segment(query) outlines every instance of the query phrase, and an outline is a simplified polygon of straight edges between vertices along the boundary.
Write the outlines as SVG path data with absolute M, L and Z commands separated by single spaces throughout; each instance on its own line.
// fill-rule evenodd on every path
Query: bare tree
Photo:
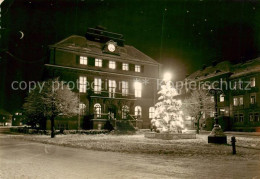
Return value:
M 185 99 L 182 106 L 182 111 L 183 109 L 184 114 L 189 116 L 195 118 L 195 119 L 197 123 L 197 133 L 199 133 L 200 125 L 200 120 L 203 114 L 203 113 L 211 111 L 214 109 L 214 103 L 212 100 L 211 96 L 209 95 L 208 94 L 206 90 L 196 90 L 191 92 L 190 96 Z
M 51 119 L 51 138 L 55 137 L 54 121 L 57 116 L 61 115 L 65 117 L 70 117 L 76 115 L 78 112 L 79 100 L 76 94 L 70 90 L 69 86 L 63 82 L 59 81 L 57 77 L 56 79 L 45 81 L 41 83 L 42 89 L 38 86 L 30 93 L 26 99 L 26 101 L 23 106 L 25 112 L 28 117 L 33 117 L 31 121 L 35 120 L 36 123 L 39 122 L 39 118 L 46 119 Z

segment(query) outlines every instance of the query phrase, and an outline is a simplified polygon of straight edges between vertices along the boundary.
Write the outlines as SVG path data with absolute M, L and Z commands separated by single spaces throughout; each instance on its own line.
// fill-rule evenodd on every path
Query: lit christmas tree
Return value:
M 163 83 L 161 86 L 161 90 L 157 93 L 161 96 L 158 98 L 159 102 L 155 104 L 155 116 L 153 120 L 152 118 L 152 125 L 153 125 L 158 129 L 163 132 L 172 132 L 181 133 L 181 132 L 183 128 L 183 123 L 182 112 L 180 109 L 182 104 L 180 100 L 175 99 L 174 97 L 178 94 L 176 90 L 173 86 L 170 80 L 170 77 L 166 78 L 165 77 Z

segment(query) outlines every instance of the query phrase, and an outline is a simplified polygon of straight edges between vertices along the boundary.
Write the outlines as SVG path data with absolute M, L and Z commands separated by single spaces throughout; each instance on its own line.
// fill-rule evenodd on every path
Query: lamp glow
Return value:
M 172 78 L 172 74 L 168 72 L 166 72 L 163 77 L 163 80 L 166 81 L 170 81 Z

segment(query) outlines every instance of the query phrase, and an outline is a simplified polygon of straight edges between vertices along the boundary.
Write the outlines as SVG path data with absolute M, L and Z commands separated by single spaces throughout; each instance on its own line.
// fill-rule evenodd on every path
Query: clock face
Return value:
M 114 52 L 115 50 L 115 45 L 113 44 L 108 44 L 108 49 L 110 52 Z

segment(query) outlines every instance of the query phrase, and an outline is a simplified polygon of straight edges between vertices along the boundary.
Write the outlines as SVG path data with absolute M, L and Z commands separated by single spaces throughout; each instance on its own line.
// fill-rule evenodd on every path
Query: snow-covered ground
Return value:
M 225 160 L 238 158 L 241 159 L 260 159 L 260 137 L 236 137 L 237 141 L 237 154 L 235 158 L 232 154 L 232 147 L 228 145 L 207 144 L 207 135 L 197 135 L 197 139 L 164 140 L 156 139 L 149 139 L 145 138 L 143 134 L 133 135 L 112 135 L 108 134 L 92 135 L 79 135 L 75 134 L 73 135 L 57 135 L 55 138 L 51 139 L 50 136 L 40 135 L 10 135 L 9 137 L 49 144 L 65 146 L 88 149 L 92 150 L 107 151 L 119 152 L 136 153 L 155 154 L 166 155 L 171 155 L 185 157 L 212 157 L 225 158 Z M 230 137 L 228 137 L 228 141 L 230 144 Z

